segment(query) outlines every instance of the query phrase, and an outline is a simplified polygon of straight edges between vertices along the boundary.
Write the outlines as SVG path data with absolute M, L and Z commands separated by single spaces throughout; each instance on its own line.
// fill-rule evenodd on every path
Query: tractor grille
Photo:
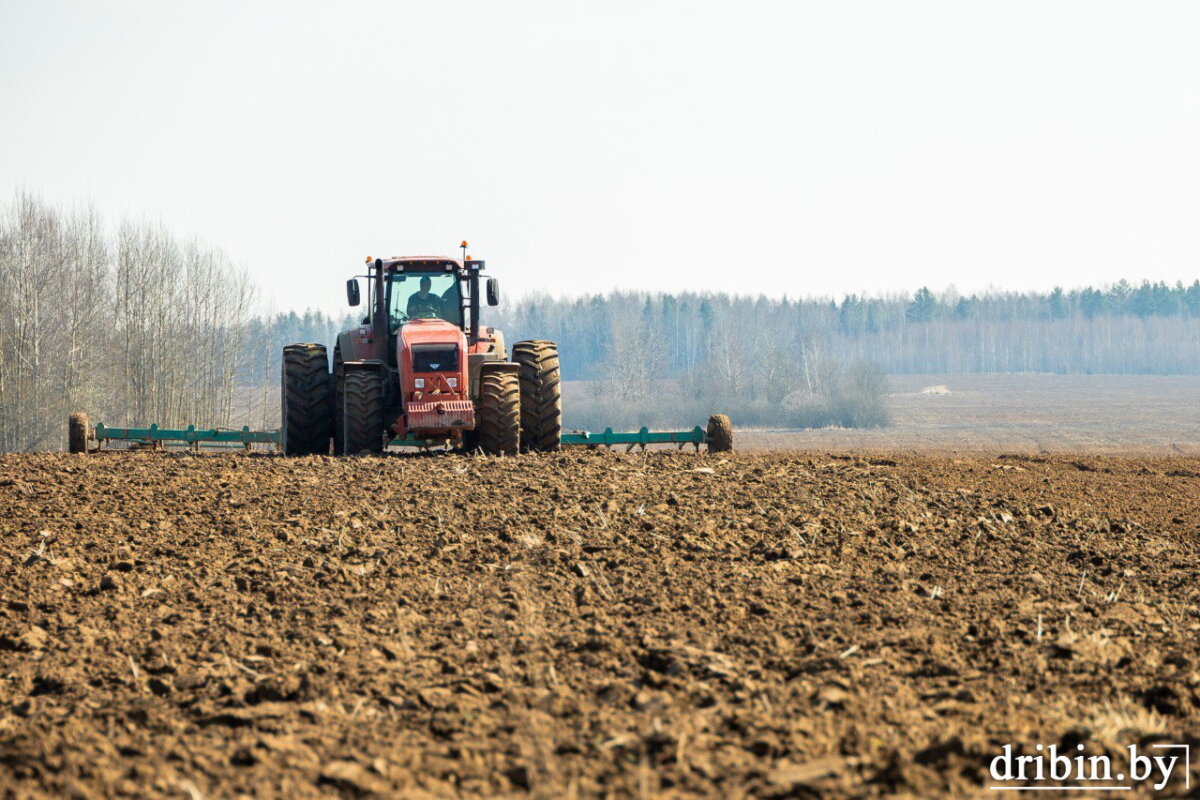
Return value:
M 470 400 L 432 400 L 408 403 L 405 409 L 407 426 L 409 430 L 452 429 L 457 428 L 473 429 L 475 422 L 474 409 Z
M 413 372 L 418 373 L 441 372 L 457 372 L 459 365 L 458 346 L 453 345 L 438 345 L 414 346 L 413 351 Z

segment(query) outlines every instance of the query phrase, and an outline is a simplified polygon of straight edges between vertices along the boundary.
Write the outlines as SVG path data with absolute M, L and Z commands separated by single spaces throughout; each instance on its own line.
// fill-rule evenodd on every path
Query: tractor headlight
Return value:
M 414 381 L 414 388 L 421 389 L 425 388 L 425 380 L 422 378 L 415 378 Z
M 450 388 L 458 388 L 458 382 L 457 377 L 448 377 L 447 382 Z

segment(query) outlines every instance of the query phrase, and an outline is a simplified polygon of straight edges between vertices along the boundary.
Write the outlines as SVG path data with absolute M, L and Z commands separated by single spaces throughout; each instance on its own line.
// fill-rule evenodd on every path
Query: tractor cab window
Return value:
M 411 319 L 433 318 L 446 320 L 462 327 L 462 304 L 459 282 L 454 272 L 440 272 L 420 273 L 389 273 L 389 313 L 391 333 L 396 333 L 402 324 Z

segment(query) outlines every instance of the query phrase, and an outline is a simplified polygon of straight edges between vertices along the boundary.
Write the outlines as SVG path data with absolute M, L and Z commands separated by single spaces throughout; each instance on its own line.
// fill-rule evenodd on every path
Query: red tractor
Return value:
M 359 326 L 338 334 L 331 371 L 326 346 L 311 343 L 287 345 L 283 352 L 281 442 L 284 453 L 295 455 L 328 453 L 331 439 L 335 454 L 380 453 L 391 441 L 411 445 L 460 447 L 500 455 L 559 449 L 561 434 L 560 370 L 556 344 L 540 340 L 516 342 L 510 356 L 500 330 L 481 325 L 481 278 L 486 262 L 467 259 L 465 241 L 462 261 L 442 256 L 418 256 L 370 260 L 368 303 L 369 313 Z M 498 279 L 486 278 L 486 300 L 491 307 L 499 303 Z M 346 283 L 349 305 L 360 305 L 360 289 L 357 276 Z

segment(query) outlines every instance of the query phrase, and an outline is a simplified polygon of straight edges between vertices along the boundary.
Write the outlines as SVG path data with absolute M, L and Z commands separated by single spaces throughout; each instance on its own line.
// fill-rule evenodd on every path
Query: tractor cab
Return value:
M 367 278 L 369 312 L 360 325 L 338 334 L 330 375 L 325 348 L 315 343 L 285 347 L 283 406 L 284 452 L 299 454 L 325 451 L 331 436 L 335 454 L 378 452 L 390 443 L 423 446 L 456 446 L 496 454 L 514 454 L 521 449 L 558 450 L 561 427 L 558 355 L 553 343 L 541 340 L 516 343 L 511 361 L 501 331 L 481 323 L 481 306 L 499 304 L 499 287 L 496 278 L 482 279 L 485 262 L 468 258 L 463 241 L 463 257 L 425 256 L 367 259 L 371 271 L 347 281 L 347 299 L 352 307 L 362 303 L 360 279 Z
M 481 274 L 485 267 L 485 261 L 468 259 L 464 244 L 464 256 L 461 261 L 442 256 L 413 256 L 388 259 L 367 259 L 374 268 L 371 275 L 360 276 L 368 279 L 368 307 L 370 311 L 363 323 L 372 327 L 372 339 L 377 335 L 397 336 L 403 325 L 411 320 L 438 319 L 449 322 L 462 330 L 473 345 L 480 339 Z M 488 306 L 499 304 L 499 281 L 489 277 L 485 283 Z M 360 303 L 359 278 L 351 278 L 347 283 L 347 296 L 350 306 L 356 306 Z

